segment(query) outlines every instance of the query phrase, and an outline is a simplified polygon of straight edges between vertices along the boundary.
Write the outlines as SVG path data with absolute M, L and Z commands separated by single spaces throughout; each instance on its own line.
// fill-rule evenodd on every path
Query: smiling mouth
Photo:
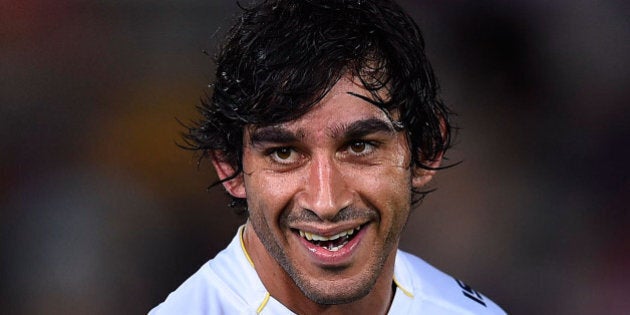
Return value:
M 323 248 L 331 252 L 335 252 L 342 248 L 352 240 L 356 236 L 355 232 L 357 232 L 361 229 L 361 225 L 356 227 L 328 237 L 300 230 L 298 230 L 300 236 L 309 242 L 315 245 Z

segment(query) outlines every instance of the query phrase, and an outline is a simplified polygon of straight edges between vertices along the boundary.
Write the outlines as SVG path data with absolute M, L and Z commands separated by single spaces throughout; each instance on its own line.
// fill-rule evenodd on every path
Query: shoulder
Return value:
M 487 297 L 474 289 L 462 281 L 455 278 L 441 271 L 419 258 L 403 251 L 399 250 L 396 259 L 395 275 L 398 281 L 409 287 L 413 294 L 415 302 L 427 313 L 453 314 L 507 314 L 500 307 Z
M 205 264 L 174 291 L 167 296 L 166 300 L 150 311 L 149 315 L 186 314 L 250 314 L 255 313 L 256 308 L 265 297 L 266 292 L 255 272 L 240 249 L 240 234 L 237 234 L 229 246 Z
M 223 304 L 231 304 L 230 300 L 238 301 L 239 297 L 231 293 L 227 286 L 213 271 L 210 267 L 209 262 L 202 266 L 199 270 L 178 287 L 176 290 L 169 294 L 166 300 L 149 312 L 150 315 L 179 314 L 213 314 L 222 313 L 221 308 Z

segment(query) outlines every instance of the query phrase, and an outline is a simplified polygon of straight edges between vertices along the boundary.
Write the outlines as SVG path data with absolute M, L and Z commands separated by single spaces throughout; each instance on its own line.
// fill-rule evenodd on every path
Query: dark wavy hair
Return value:
M 450 147 L 451 137 L 450 111 L 437 96 L 438 86 L 431 67 L 424 53 L 424 41 L 417 25 L 395 2 L 386 0 L 269 0 L 247 7 L 240 6 L 243 12 L 230 30 L 216 57 L 217 70 L 211 98 L 204 100 L 198 108 L 203 118 L 189 126 L 184 138 L 186 148 L 201 152 L 200 160 L 217 151 L 222 158 L 231 163 L 236 171 L 227 181 L 242 173 L 243 133 L 246 125 L 266 126 L 294 120 L 307 112 L 320 101 L 342 76 L 350 75 L 359 79 L 375 99 L 368 101 L 379 107 L 386 113 L 397 112 L 400 119 L 394 125 L 405 131 L 411 148 L 413 166 L 431 170 L 426 162 L 436 159 Z M 414 203 L 422 198 L 426 192 L 415 191 Z M 234 199 L 232 205 L 246 206 L 246 200 Z M 384 88 L 388 93 L 377 93 Z M 378 95 L 389 95 L 387 100 Z

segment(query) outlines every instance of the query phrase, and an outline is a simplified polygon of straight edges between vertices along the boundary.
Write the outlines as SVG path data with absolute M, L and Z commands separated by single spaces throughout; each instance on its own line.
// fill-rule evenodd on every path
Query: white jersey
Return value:
M 150 315 L 178 315 L 182 314 L 193 315 L 240 314 L 294 314 L 269 294 L 257 274 L 242 242 L 242 226 L 228 247 L 204 265 L 178 288 L 168 296 L 166 300 L 149 312 Z M 396 256 L 393 280 L 397 288 L 388 314 L 507 314 L 489 299 L 462 282 L 443 273 L 419 258 L 399 250 Z

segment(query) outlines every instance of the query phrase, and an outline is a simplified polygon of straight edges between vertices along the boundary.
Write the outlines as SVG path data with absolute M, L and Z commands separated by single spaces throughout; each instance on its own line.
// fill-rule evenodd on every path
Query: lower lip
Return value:
M 324 267 L 339 267 L 349 263 L 357 247 L 365 233 L 367 226 L 363 226 L 350 241 L 337 251 L 330 251 L 322 247 L 313 244 L 297 234 L 296 235 L 301 243 L 307 251 L 310 257 L 315 263 Z

